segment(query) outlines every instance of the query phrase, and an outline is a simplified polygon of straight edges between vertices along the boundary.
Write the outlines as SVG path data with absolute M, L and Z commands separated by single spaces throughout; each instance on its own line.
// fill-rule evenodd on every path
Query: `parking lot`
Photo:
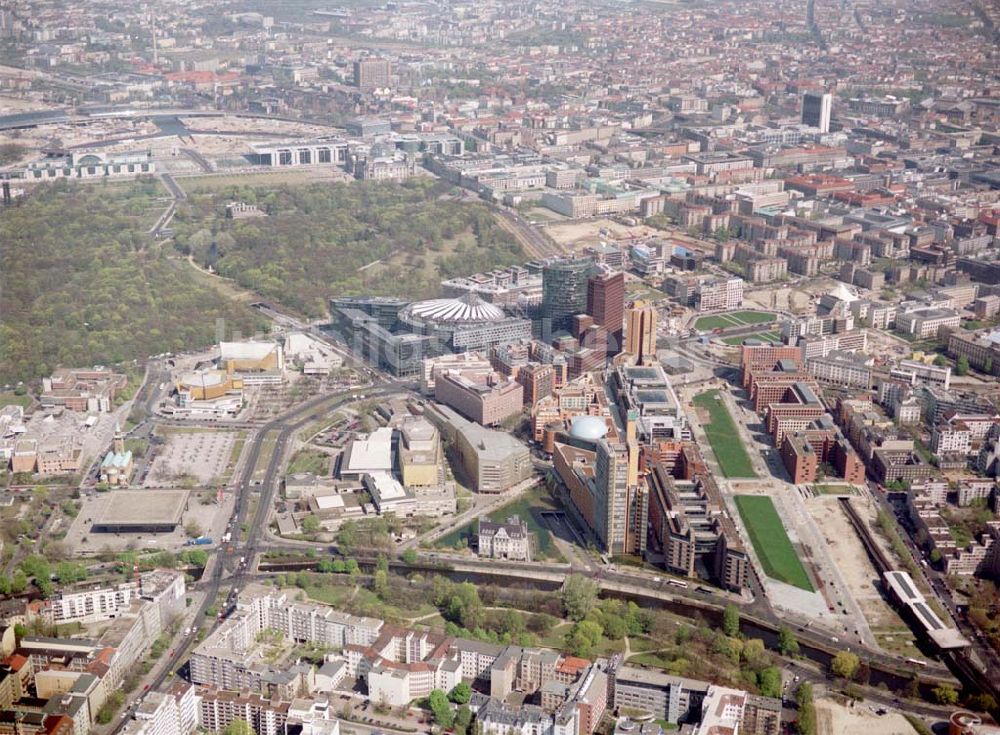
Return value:
M 220 431 L 193 429 L 160 429 L 160 435 L 164 442 L 152 463 L 152 467 L 143 483 L 143 487 L 206 486 L 214 484 L 231 471 L 230 464 L 239 433 L 234 431 Z

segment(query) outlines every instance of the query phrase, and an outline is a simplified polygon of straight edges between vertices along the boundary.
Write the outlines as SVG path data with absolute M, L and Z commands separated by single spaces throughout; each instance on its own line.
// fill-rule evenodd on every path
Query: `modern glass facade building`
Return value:
M 589 258 L 556 260 L 546 265 L 543 272 L 543 301 L 542 305 L 543 335 L 547 328 L 548 334 L 572 331 L 573 316 L 587 311 L 588 280 L 593 271 L 593 261 Z

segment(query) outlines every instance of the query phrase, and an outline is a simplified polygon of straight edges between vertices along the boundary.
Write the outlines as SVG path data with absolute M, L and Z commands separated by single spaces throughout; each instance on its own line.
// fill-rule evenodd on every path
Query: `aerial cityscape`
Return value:
M 0 735 L 1000 735 L 1000 1 L 967 0 L 0 0 Z

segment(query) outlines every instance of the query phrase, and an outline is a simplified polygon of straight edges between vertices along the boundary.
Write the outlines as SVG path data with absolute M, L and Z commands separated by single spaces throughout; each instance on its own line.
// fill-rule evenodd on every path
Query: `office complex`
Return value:
M 649 543 L 654 550 L 663 554 L 665 568 L 672 573 L 688 577 L 698 577 L 700 570 L 725 589 L 739 592 L 747 587 L 751 574 L 751 561 L 725 508 L 722 496 L 694 445 L 685 443 L 668 447 L 661 444 L 661 458 L 654 463 L 650 472 L 645 475 L 649 496 Z
M 820 129 L 821 134 L 830 132 L 830 128 L 832 108 L 832 94 L 807 92 L 802 96 L 802 105 L 801 120 L 803 124 Z
M 595 324 L 606 330 L 608 337 L 608 354 L 616 354 L 621 350 L 624 313 L 625 278 L 622 272 L 603 272 L 593 276 L 588 280 L 586 313 L 593 317 Z
M 421 375 L 425 358 L 456 353 L 484 350 L 531 337 L 531 322 L 527 319 L 508 317 L 501 307 L 484 301 L 472 292 L 456 298 L 438 299 L 410 303 L 399 299 L 375 297 L 371 298 L 342 297 L 330 300 L 332 327 L 338 337 L 369 362 L 397 376 Z
M 596 464 L 594 481 L 595 497 L 595 521 L 594 530 L 603 548 L 612 553 L 621 554 L 628 553 L 628 503 L 629 497 L 628 474 L 628 451 L 626 445 L 619 443 L 611 443 L 602 438 L 597 444 Z
M 625 341 L 623 351 L 634 356 L 636 364 L 643 365 L 648 364 L 654 361 L 656 356 L 657 322 L 657 314 L 654 306 L 640 301 L 632 304 L 626 311 Z
M 414 334 L 432 337 L 439 347 L 437 351 L 460 352 L 486 350 L 497 345 L 531 337 L 531 324 L 529 320 L 508 317 L 502 308 L 483 300 L 475 294 L 469 293 L 457 298 L 445 298 L 411 303 L 399 312 L 399 325 Z
M 500 493 L 528 479 L 532 473 L 531 455 L 527 447 L 510 435 L 485 428 L 479 424 L 467 420 L 448 406 L 434 404 L 426 409 L 426 417 L 437 426 L 443 438 L 451 446 L 451 455 L 473 489 L 482 493 Z
M 383 59 L 368 58 L 355 61 L 353 65 L 353 77 L 354 85 L 360 89 L 381 88 L 391 86 L 391 61 Z
M 547 264 L 543 272 L 543 297 L 542 304 L 543 334 L 547 329 L 549 334 L 557 334 L 561 332 L 572 332 L 574 316 L 587 311 L 588 280 L 593 268 L 593 262 L 590 258 L 559 259 Z
M 467 418 L 485 426 L 497 426 L 505 420 L 520 413 L 522 409 L 524 388 L 520 383 L 510 378 L 503 378 L 496 374 L 467 376 L 456 370 L 451 370 L 437 376 L 435 386 L 435 397 L 437 401 L 453 408 Z
M 100 367 L 86 370 L 58 369 L 50 376 L 43 379 L 40 400 L 43 407 L 48 408 L 64 407 L 68 410 L 80 412 L 111 412 L 115 396 L 127 384 L 127 375 L 115 373 L 109 369 Z

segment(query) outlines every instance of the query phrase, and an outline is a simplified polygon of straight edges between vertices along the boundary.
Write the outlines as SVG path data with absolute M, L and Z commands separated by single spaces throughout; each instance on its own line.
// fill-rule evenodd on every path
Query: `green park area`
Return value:
M 499 508 L 488 515 L 488 519 L 496 522 L 503 521 L 515 514 L 527 523 L 528 529 L 535 537 L 534 558 L 560 561 L 564 559 L 553 542 L 551 533 L 542 520 L 542 513 L 561 510 L 544 488 L 535 488 L 526 492 L 516 500 Z M 478 525 L 478 519 L 455 530 L 439 539 L 436 545 L 440 548 L 467 548 L 475 538 Z
M 730 313 L 710 315 L 701 317 L 696 321 L 694 326 L 697 331 L 704 331 L 718 329 L 725 329 L 772 323 L 775 319 L 774 314 L 748 311 L 739 311 Z
M 218 324 L 224 324 L 226 331 L 252 335 L 266 323 L 248 307 L 217 292 L 166 242 L 154 241 L 147 232 L 166 207 L 165 192 L 155 179 L 125 185 L 98 183 L 82 185 L 65 181 L 40 187 L 0 216 L 0 310 L 5 324 L 0 333 L 0 383 L 28 381 L 50 374 L 56 366 L 125 365 L 154 353 L 185 351 L 212 344 L 217 338 Z
M 247 305 L 251 299 L 264 298 L 312 319 L 326 317 L 329 297 L 366 294 L 422 299 L 440 294 L 440 280 L 521 262 L 525 256 L 516 241 L 499 227 L 485 205 L 453 199 L 450 185 L 422 177 L 402 183 L 380 182 L 323 183 L 226 177 L 209 187 L 192 186 L 171 224 L 173 239 L 154 240 L 148 232 L 168 205 L 167 193 L 156 179 L 79 186 L 64 182 L 41 186 L 0 218 L 0 311 L 4 316 L 4 329 L 0 331 L 0 384 L 34 380 L 51 373 L 56 366 L 127 365 L 155 353 L 188 351 L 212 345 L 222 324 L 227 335 L 251 336 L 267 328 L 267 321 Z M 267 217 L 227 220 L 224 205 L 234 200 L 257 205 Z M 224 278 L 206 276 L 209 267 Z
M 736 425 L 718 390 L 713 390 L 697 395 L 693 400 L 694 405 L 708 413 L 709 421 L 702 424 L 723 475 L 727 477 L 755 477 L 756 475 Z
M 815 591 L 806 571 L 794 549 L 771 499 L 765 496 L 736 495 L 734 499 L 740 514 L 765 573 L 772 578 L 811 592 Z
M 522 262 L 524 255 L 516 241 L 500 227 L 485 205 L 452 199 L 449 184 L 421 177 L 403 182 L 304 183 L 290 186 L 258 186 L 254 178 L 227 187 L 195 189 L 181 205 L 172 225 L 177 249 L 203 267 L 210 267 L 243 288 L 310 318 L 324 317 L 331 296 L 368 295 L 423 299 L 439 295 L 441 280 Z M 225 219 L 225 204 L 234 200 L 254 204 L 268 216 L 237 220 Z

